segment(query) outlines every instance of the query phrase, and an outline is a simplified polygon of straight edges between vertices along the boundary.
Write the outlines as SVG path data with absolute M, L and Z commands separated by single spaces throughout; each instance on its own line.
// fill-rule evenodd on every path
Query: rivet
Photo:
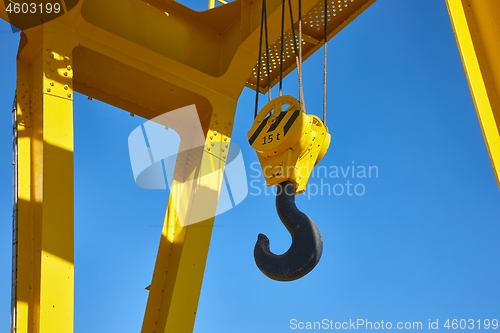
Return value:
M 210 136 L 210 140 L 214 139 L 213 138 L 213 136 Z
M 225 152 L 225 149 L 221 149 L 221 152 Z
M 71 97 L 71 93 L 68 93 L 67 95 L 70 99 Z
M 67 76 L 69 74 L 66 72 L 64 72 L 64 76 Z
M 50 86 L 54 86 L 54 82 L 50 82 Z
M 212 148 L 214 145 L 214 143 L 211 143 Z
M 47 78 L 50 78 L 51 76 L 48 72 L 46 75 Z
M 69 70 L 73 69 L 72 68 L 71 65 L 68 65 L 67 68 Z
M 227 138 L 224 138 L 224 141 L 227 141 Z
M 50 52 L 50 48 L 46 48 L 47 51 Z
M 217 134 L 217 131 L 214 131 L 214 136 L 218 135 Z
M 212 148 L 208 147 L 208 151 L 212 150 L 210 149 Z
M 223 159 L 226 159 L 226 156 L 223 156 Z
M 47 92 L 51 92 L 51 89 L 49 88 L 47 88 Z
M 64 85 L 64 89 L 67 90 L 68 90 L 69 86 L 68 88 L 68 85 Z

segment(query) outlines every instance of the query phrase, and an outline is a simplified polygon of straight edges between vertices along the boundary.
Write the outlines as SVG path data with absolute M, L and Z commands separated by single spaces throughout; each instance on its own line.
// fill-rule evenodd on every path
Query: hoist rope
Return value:
M 268 29 L 267 22 L 267 9 L 266 0 L 263 0 L 262 5 L 261 24 L 260 28 L 258 60 L 257 65 L 256 95 L 255 99 L 254 120 L 258 113 L 258 104 L 260 88 L 261 67 L 262 59 L 262 48 L 263 34 L 265 33 L 266 60 L 266 73 L 268 84 L 268 98 L 270 102 L 272 98 L 271 95 L 270 62 L 269 49 Z
M 271 93 L 271 84 L 270 71 L 271 73 L 270 66 L 269 44 L 267 17 L 267 9 L 266 0 L 263 0 L 263 15 L 264 23 L 265 35 L 266 57 L 266 74 L 268 83 L 267 88 L 268 86 L 268 98 L 269 102 L 270 102 L 272 98 Z
M 303 46 L 302 37 L 302 5 L 301 0 L 298 0 L 298 18 L 299 16 L 298 25 L 298 40 L 299 44 L 298 51 L 299 52 L 297 65 L 299 85 L 299 101 L 301 108 L 302 112 L 306 112 L 305 102 L 304 95 L 303 87 L 302 72 L 302 44 Z
M 257 64 L 256 95 L 255 100 L 254 119 L 256 118 L 258 111 L 258 102 L 259 98 L 260 82 L 261 67 L 262 55 L 262 48 L 263 30 L 265 17 L 265 1 L 267 0 L 263 0 L 263 7 L 261 17 L 260 35 L 259 40 L 259 48 L 258 55 L 259 53 Z
M 282 89 L 283 87 L 282 83 L 283 77 L 283 67 L 284 47 L 284 38 L 285 32 L 284 34 L 285 18 L 285 0 L 282 0 L 282 4 L 281 29 L 280 50 L 280 58 L 279 63 L 280 61 L 280 67 L 279 72 L 280 70 L 279 83 L 279 96 L 283 95 Z
M 288 0 L 288 4 L 293 42 L 293 50 L 295 54 L 298 77 L 299 91 L 299 103 L 302 111 L 306 112 L 303 84 L 303 50 L 302 27 L 302 1 L 298 0 L 298 36 L 296 35 L 291 0 Z M 259 97 L 263 54 L 262 56 L 263 36 L 265 33 L 266 63 L 266 70 L 268 93 L 268 100 L 272 101 L 271 90 L 269 42 L 267 18 L 267 9 L 266 0 L 263 0 L 259 41 L 259 55 L 257 65 L 257 76 L 254 118 L 258 115 L 258 101 Z M 323 122 L 326 127 L 327 113 L 327 59 L 328 17 L 328 0 L 324 0 L 323 14 L 324 26 L 324 40 L 323 85 Z M 279 68 L 279 96 L 283 96 L 283 68 L 284 54 L 285 34 L 284 30 L 285 24 L 285 0 L 282 0 L 280 49 Z
M 291 26 L 293 41 L 294 53 L 296 57 L 298 57 L 298 53 L 296 37 L 294 25 L 293 15 L 293 11 L 292 7 L 291 0 L 288 0 L 289 9 L 289 13 L 290 17 Z
M 327 111 L 327 48 L 328 26 L 328 0 L 324 0 L 324 58 L 323 81 L 323 122 L 326 127 Z
M 294 52 L 296 60 L 298 74 L 299 82 L 299 103 L 303 112 L 305 109 L 303 102 L 303 95 L 301 86 L 302 84 L 301 74 L 302 74 L 300 63 L 301 56 L 298 55 L 301 53 L 302 48 L 297 46 L 297 37 L 295 31 L 293 15 L 293 11 L 292 7 L 291 0 L 288 0 L 290 20 L 293 42 Z M 301 21 L 299 16 L 299 37 L 301 40 Z M 299 0 L 299 15 L 301 15 L 301 1 Z

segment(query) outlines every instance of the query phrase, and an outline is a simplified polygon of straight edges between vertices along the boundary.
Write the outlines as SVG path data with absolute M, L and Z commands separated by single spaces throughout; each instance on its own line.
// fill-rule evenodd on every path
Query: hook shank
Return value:
M 292 243 L 289 249 L 285 253 L 278 255 L 271 252 L 269 238 L 260 233 L 254 249 L 254 258 L 259 269 L 267 276 L 272 279 L 279 281 L 290 281 L 298 279 L 304 276 L 312 270 L 319 261 L 323 250 L 323 243 L 321 235 L 315 223 L 306 215 L 297 208 L 295 204 L 295 196 L 294 185 L 288 180 L 277 185 L 278 189 L 276 203 L 278 215 L 292 237 Z

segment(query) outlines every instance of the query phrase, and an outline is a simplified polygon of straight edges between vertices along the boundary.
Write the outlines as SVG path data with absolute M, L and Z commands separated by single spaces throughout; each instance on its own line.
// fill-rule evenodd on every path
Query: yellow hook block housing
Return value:
M 285 181 L 290 180 L 294 185 L 296 193 L 301 193 L 305 191 L 307 183 L 313 168 L 323 157 L 327 151 L 331 141 L 331 137 L 322 121 L 316 115 L 308 115 L 302 111 L 299 103 L 293 96 L 281 96 L 269 102 L 258 114 L 248 134 L 249 143 L 256 151 L 265 177 L 267 186 L 276 185 Z

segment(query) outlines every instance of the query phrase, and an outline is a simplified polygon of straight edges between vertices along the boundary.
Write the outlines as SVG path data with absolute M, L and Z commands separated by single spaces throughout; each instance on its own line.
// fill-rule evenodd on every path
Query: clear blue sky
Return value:
M 256 195 L 257 189 L 250 188 L 250 194 L 238 207 L 216 218 L 195 328 L 195 333 L 216 333 L 291 332 L 290 320 L 305 321 L 364 319 L 374 322 L 422 322 L 426 329 L 429 318 L 442 326 L 447 319 L 500 319 L 500 196 L 463 70 L 444 0 L 379 0 L 329 43 L 328 125 L 332 135 L 332 144 L 321 165 L 330 168 L 364 167 L 375 166 L 379 172 L 370 178 L 344 177 L 314 177 L 310 184 L 336 186 L 337 194 L 347 181 L 365 190 L 363 195 L 331 194 L 298 197 L 297 205 L 317 223 L 324 240 L 324 254 L 317 267 L 303 279 L 288 284 L 269 280 L 255 267 L 253 249 L 259 231 L 271 239 L 273 251 L 279 253 L 288 249 L 290 238 L 276 215 L 273 196 Z M 77 94 L 75 100 L 75 270 L 76 276 L 75 333 L 139 332 L 155 258 L 168 192 L 141 189 L 135 185 L 128 156 L 127 139 L 130 132 L 145 121 L 123 111 Z M 0 232 L 0 331 L 8 332 L 10 311 L 11 263 L 11 108 L 15 86 L 15 59 L 19 34 L 12 34 L 7 23 L 0 22 L 0 79 Z M 242 148 L 249 177 L 256 174 L 249 166 L 258 159 L 245 138 L 252 121 L 254 92 L 245 88 L 238 104 L 233 140 Z M 316 54 L 304 64 L 305 95 L 308 112 L 320 114 L 322 107 L 322 54 Z M 296 95 L 295 72 L 285 81 L 285 93 Z

